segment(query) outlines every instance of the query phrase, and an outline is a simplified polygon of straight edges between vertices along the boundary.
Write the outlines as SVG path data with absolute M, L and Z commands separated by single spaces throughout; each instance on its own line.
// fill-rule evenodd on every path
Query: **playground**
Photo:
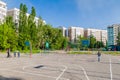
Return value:
M 53 53 L 41 53 L 39 54 L 35 54 L 30 57 L 29 55 L 21 55 L 21 57 L 16 57 L 6 58 L 6 55 L 4 54 L 0 54 L 0 80 L 120 80 L 120 56 L 115 56 L 102 54 L 101 60 L 99 63 L 97 60 L 97 55 L 95 54 L 80 54 L 82 55 L 75 54 Z

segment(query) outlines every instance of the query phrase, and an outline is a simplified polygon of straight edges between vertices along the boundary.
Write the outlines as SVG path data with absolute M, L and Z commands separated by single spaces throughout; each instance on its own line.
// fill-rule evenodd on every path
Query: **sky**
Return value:
M 37 16 L 41 16 L 46 22 L 47 23 L 53 25 L 53 27 L 63 26 L 65 27 L 76 26 L 86 28 L 107 29 L 107 26 L 114 24 L 119 24 L 120 22 L 120 0 L 2 0 L 5 1 L 7 4 L 8 9 L 10 9 L 15 8 L 13 7 L 19 8 L 20 3 L 23 3 L 27 5 L 28 9 L 28 13 L 30 13 L 32 5 L 33 6 L 34 6 L 36 10 L 37 14 Z

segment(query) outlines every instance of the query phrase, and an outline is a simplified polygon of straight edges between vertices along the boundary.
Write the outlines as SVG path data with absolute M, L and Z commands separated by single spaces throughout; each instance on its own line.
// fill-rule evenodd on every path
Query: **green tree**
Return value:
M 101 46 L 101 42 L 99 41 L 97 41 L 94 46 L 96 48 L 100 48 Z
M 36 48 L 43 48 L 44 46 L 44 41 L 43 36 L 44 38 L 43 33 L 44 35 L 43 31 L 44 33 L 43 25 L 41 25 L 40 18 L 39 19 L 37 29 L 37 40 L 36 38 L 37 42 Z
M 10 27 L 15 30 L 16 30 L 16 27 L 13 21 L 13 17 L 11 16 L 7 16 L 5 19 L 5 23 Z
M 83 46 L 82 43 L 83 40 L 88 40 L 89 42 L 89 39 L 83 36 L 79 36 L 78 39 L 79 44 L 79 48 L 87 47 L 89 46 Z
M 25 28 L 27 27 L 27 18 L 26 14 L 27 12 L 27 8 L 25 4 L 20 4 L 20 8 L 19 21 L 19 33 L 23 33 L 27 31 L 26 30 Z
M 17 37 L 14 29 L 9 26 L 11 25 L 7 25 L 5 22 L 4 24 L 0 25 L 0 49 L 4 50 L 8 48 L 11 48 L 11 50 L 15 50 L 17 45 L 17 39 L 16 41 Z
M 19 24 L 17 27 L 16 25 L 13 21 L 13 18 L 11 16 L 7 16 L 4 23 L 2 24 L 0 24 L 0 48 L 1 50 L 5 50 L 6 48 L 10 48 L 12 50 L 17 50 L 15 49 L 24 50 L 30 48 L 26 46 L 25 43 L 26 41 L 30 41 L 32 45 L 33 49 L 39 49 L 40 47 L 42 50 L 45 45 L 45 42 L 48 41 L 50 45 L 50 48 L 53 49 L 65 49 L 67 45 L 68 41 L 68 39 L 62 36 L 62 32 L 61 30 L 57 28 L 53 28 L 52 25 L 46 24 L 45 25 L 41 17 L 39 18 L 38 22 L 35 21 L 36 13 L 36 11 L 34 7 L 31 8 L 31 12 L 29 16 L 27 16 L 27 6 L 24 4 L 20 4 L 20 9 L 19 20 Z
M 90 42 L 89 48 L 94 48 L 94 46 L 96 42 L 96 38 L 92 35 L 91 34 L 89 38 Z
M 38 44 L 36 44 L 37 42 L 36 38 L 37 40 L 37 29 L 35 20 L 36 12 L 34 7 L 32 7 L 31 12 L 31 13 L 28 18 L 28 31 L 29 33 L 28 34 L 30 38 L 29 39 L 33 48 L 36 48 L 34 47 Z
M 66 49 L 68 45 L 68 38 L 65 38 L 64 36 L 63 40 L 63 44 L 62 42 L 63 49 Z
M 19 21 L 19 30 L 18 28 L 19 32 L 18 45 L 19 45 L 18 48 L 19 49 L 21 50 L 22 48 L 22 50 L 26 48 L 27 48 L 24 43 L 25 43 L 25 41 L 29 39 L 28 30 L 28 19 L 26 14 L 27 12 L 27 6 L 24 4 L 20 4 L 20 8 Z
M 62 34 L 62 31 L 56 28 L 55 30 L 54 28 L 55 32 L 54 30 L 55 34 L 53 36 L 52 40 L 52 44 L 51 48 L 58 49 L 63 49 L 64 47 L 64 38 Z
M 53 28 L 51 25 L 47 24 L 45 25 L 41 25 L 43 26 L 39 25 L 38 27 L 38 31 L 39 29 L 38 34 L 38 41 L 40 48 L 43 48 L 45 44 L 44 44 L 47 40 L 49 42 L 51 50 L 52 49 L 61 49 L 65 48 L 66 44 L 66 40 L 68 40 L 66 38 L 62 36 L 62 31 L 61 30 L 57 28 Z
M 100 42 L 100 46 L 101 48 L 105 47 L 105 46 L 103 42 L 103 41 Z

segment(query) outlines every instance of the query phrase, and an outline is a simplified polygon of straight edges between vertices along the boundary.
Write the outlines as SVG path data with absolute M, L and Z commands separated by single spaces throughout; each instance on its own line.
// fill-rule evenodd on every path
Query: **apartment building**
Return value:
M 102 41 L 105 45 L 107 40 L 108 40 L 107 37 L 107 30 L 94 29 L 87 28 L 89 29 L 85 29 L 84 32 L 84 36 L 86 37 L 90 37 L 92 34 L 96 39 L 98 41 Z
M 12 16 L 13 18 L 13 20 L 16 24 L 19 23 L 19 12 L 20 10 L 16 8 L 15 8 L 8 10 L 7 13 L 8 16 Z
M 17 24 L 19 23 L 19 16 L 20 10 L 16 8 L 15 8 L 8 10 L 7 13 L 8 16 L 12 16 L 13 17 L 13 21 Z M 37 17 L 36 16 L 34 20 L 37 26 L 39 19 L 38 17 Z M 27 18 L 30 14 L 28 13 L 26 13 Z M 45 20 L 43 20 L 43 23 L 46 24 Z
M 4 20 L 6 16 L 7 12 L 7 4 L 4 2 L 0 0 L 0 22 L 2 23 Z
M 109 25 L 107 29 L 108 31 L 108 45 L 117 45 L 117 38 L 118 34 L 120 31 L 120 24 L 114 24 L 110 26 Z
M 69 27 L 68 30 L 68 36 L 70 41 L 75 42 L 77 41 L 75 40 L 77 40 L 79 36 L 84 36 L 84 28 L 78 27 Z
M 120 31 L 120 27 L 118 27 L 118 34 Z M 120 25 L 119 24 L 119 26 L 120 26 Z
M 107 30 L 101 30 L 101 33 L 102 37 L 101 38 L 103 39 L 101 39 L 106 46 L 106 41 L 108 44 L 108 35 Z
M 59 27 L 62 31 L 62 35 L 65 37 L 69 36 L 68 35 L 67 28 L 63 27 L 64 26 L 59 26 Z

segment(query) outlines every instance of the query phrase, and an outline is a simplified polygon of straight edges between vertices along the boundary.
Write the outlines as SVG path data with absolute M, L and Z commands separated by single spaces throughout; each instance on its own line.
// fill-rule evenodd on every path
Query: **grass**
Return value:
M 71 51 L 67 52 L 67 54 L 92 54 L 92 52 L 90 51 Z
M 68 54 L 97 54 L 97 51 L 70 51 L 68 52 L 66 53 Z M 99 51 L 103 54 L 109 54 L 117 56 L 120 55 L 120 51 Z
M 97 51 L 68 51 L 67 54 L 97 54 Z M 99 51 L 103 54 L 109 54 L 117 56 L 119 55 L 120 57 L 120 51 Z M 42 50 L 32 50 L 32 54 L 41 53 L 48 53 L 48 51 Z M 30 50 L 24 50 L 20 51 L 20 53 L 26 54 L 30 53 Z M 5 54 L 7 53 L 7 50 L 2 51 L 1 49 L 0 53 Z M 13 52 L 15 51 L 11 52 L 11 53 L 15 53 Z M 53 52 L 52 51 L 52 53 L 53 53 Z
M 34 54 L 39 53 L 42 51 L 40 50 L 32 50 L 33 55 Z M 30 53 L 30 50 L 23 50 L 19 52 L 24 53 L 27 54 L 25 53 Z
M 102 51 L 102 53 L 107 54 L 116 55 L 120 55 L 120 51 Z

